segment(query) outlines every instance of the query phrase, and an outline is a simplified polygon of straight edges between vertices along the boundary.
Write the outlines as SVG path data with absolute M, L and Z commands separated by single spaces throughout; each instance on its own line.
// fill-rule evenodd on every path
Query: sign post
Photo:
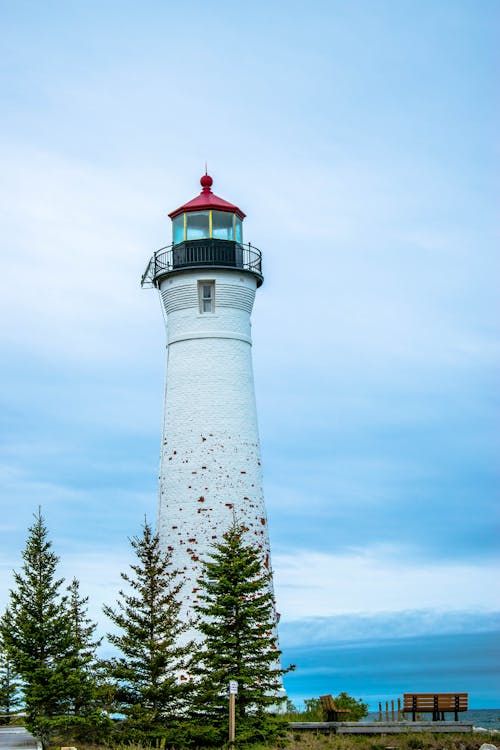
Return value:
M 235 698 L 238 691 L 238 682 L 232 679 L 229 683 L 229 742 L 234 744 L 235 738 Z

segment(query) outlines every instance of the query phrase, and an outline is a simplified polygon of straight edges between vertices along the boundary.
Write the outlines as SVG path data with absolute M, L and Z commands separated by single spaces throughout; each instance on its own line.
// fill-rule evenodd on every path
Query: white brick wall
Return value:
M 233 515 L 248 528 L 247 539 L 261 549 L 265 564 L 270 565 L 269 538 L 264 504 L 259 441 L 252 369 L 250 316 L 257 282 L 251 274 L 228 270 L 193 271 L 179 273 L 162 280 L 160 291 L 167 316 L 167 371 L 165 401 L 165 416 L 160 466 L 158 527 L 163 546 L 172 551 L 175 568 L 184 572 L 185 584 L 182 596 L 187 611 L 196 600 L 201 561 L 207 557 L 212 543 L 219 540 L 233 520 Z M 201 279 L 215 281 L 215 313 L 199 313 L 198 283 Z

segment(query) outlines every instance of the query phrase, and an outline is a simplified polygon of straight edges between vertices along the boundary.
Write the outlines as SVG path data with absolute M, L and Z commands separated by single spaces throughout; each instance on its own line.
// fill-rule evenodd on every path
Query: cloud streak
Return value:
M 342 554 L 297 550 L 291 555 L 279 554 L 274 556 L 275 579 L 279 594 L 278 606 L 290 620 L 301 619 L 305 614 L 309 617 L 323 617 L 351 613 L 363 614 L 418 609 L 445 611 L 464 609 L 487 612 L 500 608 L 500 599 L 497 592 L 498 562 L 495 558 L 482 564 L 414 562 L 410 550 L 394 547 L 373 547 Z
M 439 634 L 448 635 L 496 632 L 500 629 L 500 611 L 488 610 L 481 612 L 474 610 L 457 610 L 423 609 L 419 610 L 403 610 L 384 612 L 347 614 L 318 617 L 304 617 L 300 619 L 286 619 L 280 623 L 280 642 L 285 650 L 298 647 L 327 646 L 343 643 L 385 641 L 389 639 L 418 638 Z

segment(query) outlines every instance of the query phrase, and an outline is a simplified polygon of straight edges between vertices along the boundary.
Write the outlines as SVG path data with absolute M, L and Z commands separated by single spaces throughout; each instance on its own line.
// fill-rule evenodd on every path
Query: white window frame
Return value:
M 215 311 L 215 280 L 200 280 L 198 284 L 199 310 L 201 314 L 214 313 Z M 205 289 L 210 287 L 210 295 L 205 297 Z

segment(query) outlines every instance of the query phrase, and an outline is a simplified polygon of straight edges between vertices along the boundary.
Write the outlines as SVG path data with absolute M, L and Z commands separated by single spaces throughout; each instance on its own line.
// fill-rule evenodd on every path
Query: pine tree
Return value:
M 213 545 L 211 558 L 204 563 L 202 576 L 199 581 L 202 590 L 196 610 L 200 617 L 197 627 L 204 638 L 192 662 L 190 670 L 194 678 L 195 691 L 194 708 L 200 724 L 204 722 L 216 729 L 211 738 L 214 743 L 227 739 L 228 717 L 228 684 L 230 680 L 238 681 L 238 692 L 236 696 L 236 738 L 240 743 L 273 740 L 284 731 L 284 721 L 272 712 L 282 700 L 282 675 L 289 670 L 282 669 L 279 662 L 280 652 L 277 646 L 275 605 L 271 587 L 271 573 L 265 569 L 259 551 L 244 543 L 245 528 L 235 521 L 221 542 Z
M 88 597 L 80 596 L 80 582 L 74 577 L 67 589 L 68 595 L 65 605 L 67 610 L 72 647 L 72 676 L 70 694 L 70 715 L 74 717 L 71 728 L 73 737 L 86 741 L 97 741 L 103 737 L 111 727 L 112 723 L 103 710 L 105 686 L 103 685 L 102 664 L 97 658 L 96 651 L 103 639 L 95 639 L 96 624 L 88 617 Z
M 0 724 L 6 724 L 10 723 L 11 717 L 19 710 L 21 705 L 20 682 L 4 644 L 0 635 Z M 9 615 L 8 610 L 2 618 L 8 621 Z
M 42 742 L 45 748 L 54 734 L 61 731 L 67 734 L 75 724 L 81 724 L 81 713 L 83 706 L 79 704 L 79 718 L 75 713 L 75 696 L 81 694 L 80 684 L 84 678 L 72 629 L 67 597 L 61 595 L 62 579 L 56 578 L 56 570 L 59 559 L 53 550 L 40 508 L 31 527 L 23 554 L 22 572 L 14 572 L 15 588 L 10 591 L 10 606 L 0 624 L 0 630 L 9 658 L 23 682 L 23 694 L 27 718 L 26 725 Z
M 68 605 L 68 609 L 70 616 L 71 630 L 75 646 L 82 660 L 85 664 L 90 665 L 95 661 L 96 648 L 101 644 L 102 638 L 93 641 L 97 625 L 88 616 L 88 597 L 81 597 L 80 592 L 80 582 L 74 577 L 67 589 L 69 594 Z
M 127 717 L 122 726 L 128 738 L 150 743 L 162 738 L 171 741 L 177 737 L 177 718 L 182 712 L 185 704 L 187 681 L 185 670 L 189 645 L 179 645 L 179 639 L 188 627 L 179 620 L 180 608 L 179 595 L 182 585 L 176 572 L 172 570 L 170 553 L 164 554 L 160 549 L 158 536 L 145 519 L 142 536 L 132 538 L 131 543 L 138 562 L 130 566 L 132 573 L 121 573 L 121 577 L 129 586 L 129 592 L 120 591 L 116 609 L 106 605 L 103 611 L 122 632 L 108 635 L 109 641 L 119 649 L 122 655 L 109 661 L 109 675 L 116 685 L 116 709 Z

